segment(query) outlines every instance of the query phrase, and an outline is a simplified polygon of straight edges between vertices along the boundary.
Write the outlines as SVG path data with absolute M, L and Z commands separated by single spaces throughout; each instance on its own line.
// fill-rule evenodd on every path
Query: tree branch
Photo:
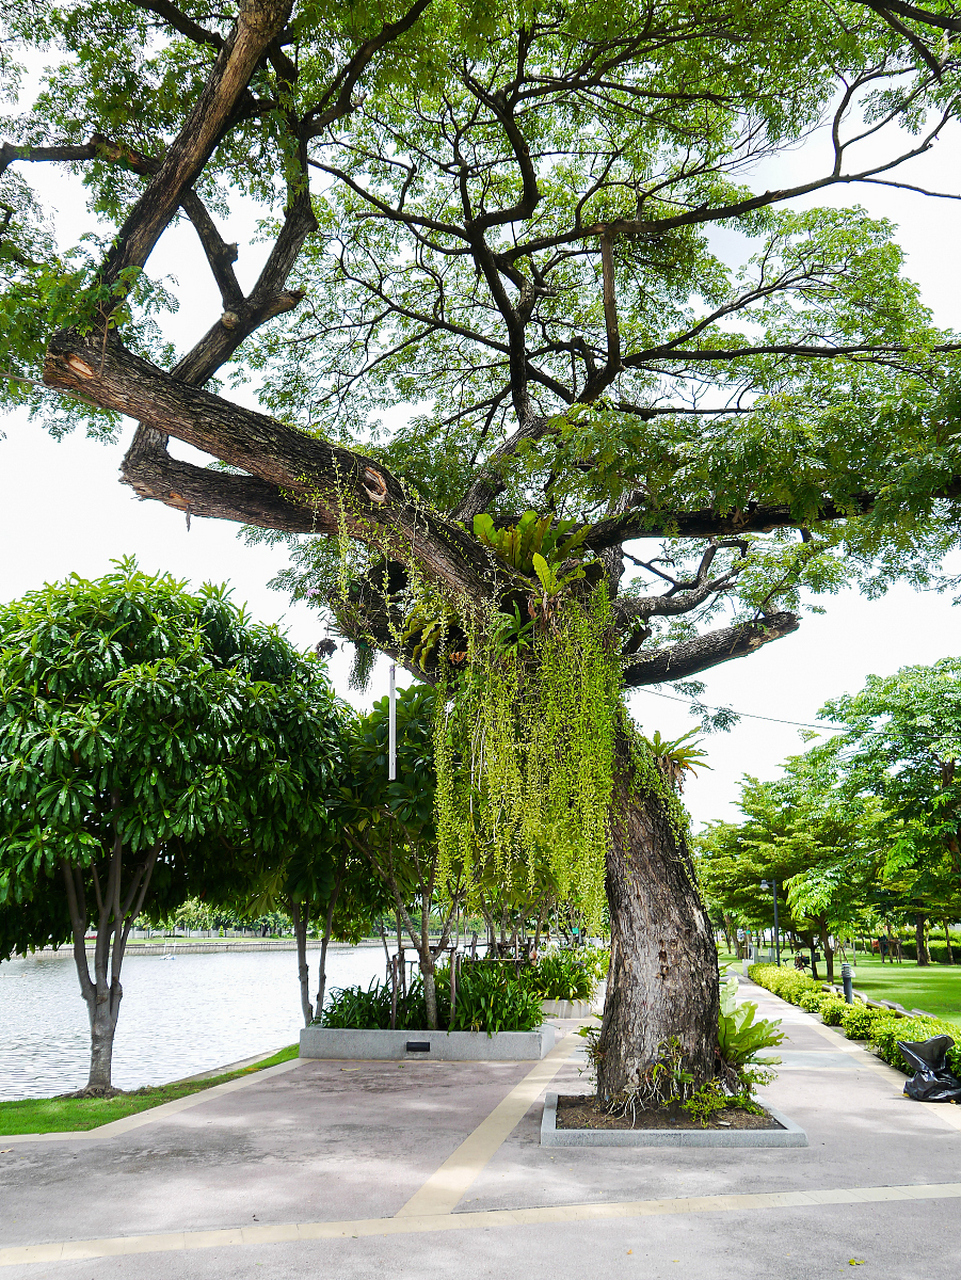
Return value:
M 161 163 L 119 231 L 115 243 L 104 264 L 103 280 L 113 284 L 128 266 L 142 267 L 181 201 L 183 194 L 201 173 L 219 141 L 263 53 L 289 18 L 291 0 L 241 0 L 237 20 L 215 63 L 211 76 Z
M 510 582 L 510 575 L 462 527 L 415 503 L 390 471 L 366 457 L 294 429 L 262 414 L 247 410 L 180 381 L 121 347 L 117 342 L 68 332 L 57 334 L 50 342 L 44 368 L 45 385 L 70 391 L 79 390 L 96 403 L 134 418 L 163 435 L 171 435 L 289 494 L 291 502 L 300 502 L 313 518 L 405 562 L 415 559 L 430 581 L 454 594 L 479 602 L 496 592 L 498 581 Z
M 623 682 L 626 689 L 686 678 L 725 662 L 751 654 L 764 645 L 796 631 L 800 625 L 796 614 L 781 612 L 766 616 L 756 622 L 720 629 L 678 644 L 644 653 L 624 671 Z

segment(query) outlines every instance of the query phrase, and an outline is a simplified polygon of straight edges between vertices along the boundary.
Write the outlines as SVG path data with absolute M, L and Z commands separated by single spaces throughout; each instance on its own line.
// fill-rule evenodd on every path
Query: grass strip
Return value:
M 59 1097 L 0 1102 L 0 1137 L 22 1134 L 89 1130 L 256 1072 L 298 1057 L 298 1045 L 290 1045 L 268 1058 L 250 1066 L 205 1079 L 147 1087 L 107 1099 Z

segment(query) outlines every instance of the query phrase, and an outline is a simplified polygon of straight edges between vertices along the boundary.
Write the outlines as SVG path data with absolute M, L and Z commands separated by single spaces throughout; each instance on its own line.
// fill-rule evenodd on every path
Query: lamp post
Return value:
M 780 967 L 780 957 L 778 919 L 777 888 L 777 881 L 770 882 L 763 880 L 760 887 L 763 889 L 772 888 L 774 911 L 774 933 L 776 957 L 776 963 Z

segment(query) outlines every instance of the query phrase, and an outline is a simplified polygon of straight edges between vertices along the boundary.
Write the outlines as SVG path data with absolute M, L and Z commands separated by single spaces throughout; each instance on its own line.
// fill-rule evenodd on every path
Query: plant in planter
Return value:
M 757 1005 L 749 1000 L 738 1004 L 736 998 L 738 987 L 736 978 L 732 978 L 721 988 L 719 1022 L 719 1054 L 722 1065 L 718 1077 L 734 1097 L 740 1099 L 742 1105 L 751 1101 L 755 1087 L 772 1077 L 766 1069 L 780 1062 L 778 1057 L 759 1057 L 762 1050 L 781 1044 L 785 1037 L 780 1028 L 780 1021 L 757 1018 Z
M 663 1110 L 666 1128 L 681 1109 L 704 1126 L 720 1111 L 732 1107 L 755 1112 L 763 1111 L 754 1101 L 754 1089 L 772 1078 L 770 1070 L 781 1059 L 760 1056 L 761 1051 L 782 1043 L 785 1038 L 778 1021 L 757 1017 L 757 1005 L 748 1001 L 737 1004 L 737 978 L 732 978 L 721 988 L 718 1027 L 719 1058 L 716 1076 L 698 1086 L 693 1072 L 688 1069 L 682 1045 L 677 1037 L 669 1037 L 659 1045 L 657 1056 L 642 1074 L 635 1085 L 607 1103 L 606 1109 L 613 1114 L 630 1117 L 633 1125 L 638 1111 Z M 588 1060 L 594 1068 L 601 1053 L 597 1028 L 584 1027 L 579 1033 L 588 1040 Z
M 501 1031 L 534 1031 L 543 1023 L 539 996 L 498 966 L 481 962 L 465 966 L 459 971 L 453 1015 L 451 1011 L 450 969 L 447 965 L 434 972 L 438 1029 L 450 1031 L 480 1031 L 492 1035 Z M 391 986 L 375 979 L 366 990 L 359 985 L 332 991 L 329 1003 L 314 1023 L 323 1027 L 366 1030 L 386 1030 L 392 1027 L 393 994 Z M 418 975 L 406 992 L 397 994 L 394 1029 L 405 1031 L 425 1030 L 429 1026 L 423 979 Z
M 525 970 L 521 977 L 526 987 L 541 999 L 565 1001 L 590 1001 L 596 992 L 597 981 L 591 968 L 578 955 L 569 951 L 556 951 L 541 957 L 536 964 Z

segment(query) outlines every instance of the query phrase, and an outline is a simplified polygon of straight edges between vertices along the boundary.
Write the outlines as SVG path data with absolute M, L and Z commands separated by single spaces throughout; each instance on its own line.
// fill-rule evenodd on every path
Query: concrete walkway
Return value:
M 808 1149 L 548 1149 L 538 1145 L 541 1102 L 546 1086 L 565 1092 L 588 1091 L 581 1038 L 568 1033 L 540 1063 L 353 1063 L 310 1060 L 288 1063 L 83 1135 L 48 1135 L 44 1140 L 0 1138 L 0 1280 L 41 1277 L 53 1280 L 295 1280 L 300 1278 L 440 1280 L 452 1274 L 530 1280 L 564 1277 L 681 1277 L 685 1280 L 813 1280 L 846 1273 L 903 1280 L 956 1280 L 961 1271 L 961 1107 L 916 1104 L 901 1098 L 903 1077 L 813 1017 L 748 984 L 764 1016 L 780 1017 L 789 1036 L 778 1078 L 765 1092 L 771 1103 L 800 1123 L 810 1135 Z M 558 1023 L 566 1034 L 579 1024 Z

